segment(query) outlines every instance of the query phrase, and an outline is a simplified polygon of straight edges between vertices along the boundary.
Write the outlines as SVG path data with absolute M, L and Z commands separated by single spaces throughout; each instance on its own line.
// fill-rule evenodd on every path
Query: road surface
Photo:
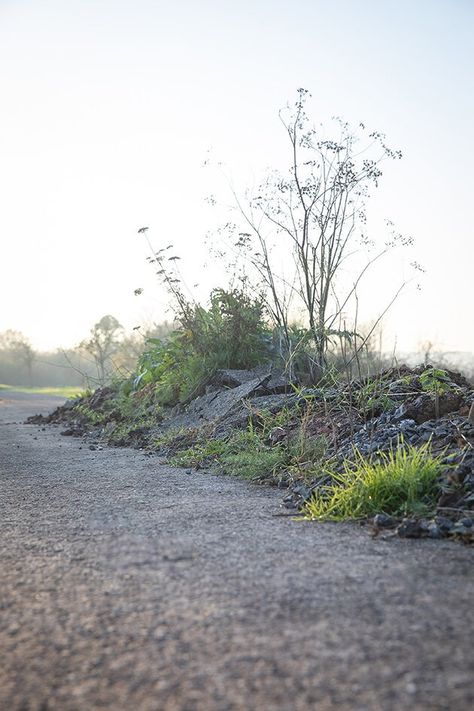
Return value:
M 228 477 L 173 469 L 139 451 L 120 449 L 91 450 L 81 439 L 62 437 L 58 428 L 21 424 L 27 415 L 52 409 L 57 399 L 0 392 L 0 547 L 0 710 L 7 711 L 202 711 L 261 710 L 304 711 L 312 709 L 463 711 L 474 707 L 472 622 L 474 614 L 473 549 L 451 542 L 372 539 L 363 528 L 354 525 L 310 524 L 279 515 L 281 492 Z

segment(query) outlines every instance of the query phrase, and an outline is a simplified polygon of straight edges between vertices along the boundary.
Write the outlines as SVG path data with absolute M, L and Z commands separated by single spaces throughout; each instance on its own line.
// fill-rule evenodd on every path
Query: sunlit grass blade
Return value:
M 400 444 L 398 447 L 380 455 L 377 459 L 367 459 L 357 452 L 355 462 L 346 462 L 342 473 L 333 473 L 333 483 L 315 491 L 310 500 L 306 503 L 303 512 L 307 519 L 334 520 L 359 519 L 369 517 L 381 512 L 392 515 L 404 515 L 428 513 L 434 509 L 439 491 L 438 480 L 445 468 L 440 456 L 432 456 L 429 443 L 417 448 Z

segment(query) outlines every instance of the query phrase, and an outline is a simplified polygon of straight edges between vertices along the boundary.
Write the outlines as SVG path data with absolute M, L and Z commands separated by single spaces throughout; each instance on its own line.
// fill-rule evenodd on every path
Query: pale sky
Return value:
M 404 151 L 404 159 L 388 166 L 381 187 L 373 196 L 374 224 L 384 215 L 417 241 L 411 253 L 372 280 L 366 290 L 368 319 L 385 306 L 388 280 L 397 283 L 404 275 L 404 261 L 418 260 L 426 269 L 421 292 L 410 286 L 385 321 L 386 348 L 395 337 L 401 350 L 416 349 L 420 341 L 433 340 L 436 349 L 473 351 L 472 169 L 474 154 L 473 34 L 474 4 L 473 0 L 233 0 L 178 0 L 172 3 L 159 0 L 0 0 L 0 198 L 0 330 L 21 329 L 38 348 L 75 345 L 101 316 L 110 312 L 129 328 L 148 320 L 166 319 L 164 296 L 145 260 L 148 250 L 136 230 L 146 224 L 156 248 L 173 241 L 187 268 L 188 280 L 210 285 L 219 280 L 218 267 L 202 268 L 206 257 L 203 237 L 215 220 L 203 198 L 223 188 L 220 174 L 201 168 L 208 151 L 225 165 L 239 186 L 250 185 L 271 166 L 285 167 L 288 156 L 277 111 L 303 86 L 312 92 L 311 113 L 316 122 L 337 114 L 356 125 L 360 121 L 386 133 L 389 144 Z M 146 289 L 142 297 L 132 295 L 137 286 Z

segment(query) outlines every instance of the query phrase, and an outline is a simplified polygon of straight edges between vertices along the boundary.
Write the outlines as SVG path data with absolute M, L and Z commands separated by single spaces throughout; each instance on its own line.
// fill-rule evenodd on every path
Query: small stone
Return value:
M 431 522 L 428 526 L 427 530 L 427 534 L 429 538 L 436 539 L 440 539 L 446 536 L 445 535 L 445 534 L 442 530 L 435 522 Z
M 304 501 L 311 497 L 312 492 L 311 488 L 303 484 L 297 484 L 292 487 L 292 491 L 295 495 L 300 497 Z
M 434 520 L 436 524 L 440 529 L 441 531 L 446 533 L 450 531 L 453 527 L 453 523 L 449 518 L 442 516 L 436 516 Z
M 416 424 L 414 420 L 412 419 L 404 419 L 399 422 L 399 428 L 405 435 L 405 433 L 415 429 L 416 428 Z
M 383 513 L 375 514 L 373 521 L 373 525 L 379 528 L 390 528 L 394 526 L 396 522 L 394 518 L 388 515 Z
M 419 521 L 415 519 L 404 518 L 397 528 L 396 532 L 399 537 L 404 538 L 420 538 L 423 534 L 423 529 Z
M 456 452 L 449 454 L 442 458 L 442 460 L 441 460 L 443 464 L 452 465 L 459 463 L 459 462 L 462 457 L 462 453 Z
M 450 535 L 467 543 L 470 543 L 474 541 L 474 529 L 470 526 L 466 526 L 459 521 L 457 521 L 454 525 L 450 532 Z
M 275 445 L 280 443 L 284 441 L 288 436 L 288 432 L 285 428 L 281 427 L 276 427 L 271 430 L 268 439 L 270 444 Z
M 471 528 L 473 525 L 473 519 L 472 519 L 468 517 L 463 517 L 465 518 L 460 519 L 457 523 L 461 525 L 466 528 Z

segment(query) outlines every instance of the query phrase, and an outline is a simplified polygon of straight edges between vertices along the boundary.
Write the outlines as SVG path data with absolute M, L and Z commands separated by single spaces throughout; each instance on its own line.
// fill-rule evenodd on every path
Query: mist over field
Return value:
M 330 125 L 332 116 L 339 116 L 355 130 L 382 131 L 390 148 L 402 151 L 403 159 L 384 166 L 380 184 L 371 190 L 367 220 L 367 238 L 381 244 L 387 239 L 386 218 L 403 237 L 414 237 L 413 246 L 380 262 L 359 287 L 359 321 L 367 326 L 379 317 L 403 281 L 408 284 L 381 322 L 383 352 L 418 352 L 429 341 L 438 352 L 472 352 L 472 335 L 466 327 L 470 319 L 470 167 L 473 155 L 473 95 L 467 89 L 473 66 L 469 33 L 473 17 L 471 3 L 412 2 L 299 2 L 292 9 L 279 2 L 197 3 L 88 3 L 48 0 L 42 4 L 3 2 L 0 11 L 0 83 L 5 109 L 2 115 L 0 188 L 4 197 L 0 221 L 2 260 L 0 331 L 19 330 L 39 352 L 75 348 L 103 316 L 111 313 L 131 335 L 133 327 L 173 320 L 168 298 L 146 261 L 150 249 L 137 230 L 147 225 L 154 250 L 173 243 L 186 289 L 205 305 L 213 287 L 226 287 L 230 278 L 215 250 L 231 255 L 219 229 L 235 219 L 233 189 L 241 199 L 274 169 L 284 171 L 292 161 L 278 111 L 294 101 L 298 87 L 311 91 L 306 110 L 315 126 Z M 350 285 L 355 273 L 341 269 L 339 281 Z M 413 277 L 411 263 L 416 262 L 426 271 Z

